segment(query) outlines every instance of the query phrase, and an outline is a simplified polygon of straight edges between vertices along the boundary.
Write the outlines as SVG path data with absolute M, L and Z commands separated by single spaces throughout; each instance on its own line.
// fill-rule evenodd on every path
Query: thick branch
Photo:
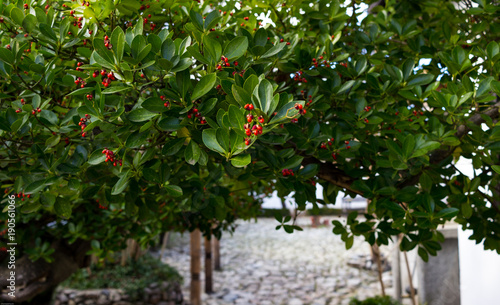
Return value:
M 481 113 L 477 113 L 472 116 L 467 121 L 475 125 L 479 125 L 485 122 L 481 115 L 486 115 L 492 119 L 496 119 L 500 116 L 499 114 L 500 102 L 497 102 L 496 104 L 489 108 L 485 111 Z M 436 164 L 442 161 L 452 154 L 456 147 L 452 147 L 447 150 L 438 150 L 433 153 L 430 158 L 430 164 Z M 461 124 L 463 125 L 458 126 L 455 136 L 460 139 L 464 136 L 471 130 L 466 124 Z
M 10 276 L 10 271 L 5 264 L 0 270 L 0 285 L 3 292 L 0 296 L 0 299 L 9 302 L 23 302 L 31 299 L 38 294 L 54 287 L 66 279 L 80 268 L 85 267 L 88 263 L 88 257 L 86 253 L 90 248 L 90 242 L 80 240 L 71 245 L 65 245 L 65 241 L 59 240 L 54 242 L 52 246 L 55 250 L 53 255 L 54 263 L 48 263 L 42 259 L 33 262 L 26 256 L 19 258 L 16 263 L 15 275 L 16 279 L 16 289 L 14 298 L 8 295 L 9 290 L 5 288 L 10 284 L 8 280 Z
M 323 162 L 313 157 L 308 157 L 303 160 L 302 165 L 315 164 L 319 164 L 319 171 L 317 177 L 326 181 L 332 184 L 336 185 L 354 193 L 358 194 L 362 196 L 364 194 L 358 190 L 353 189 L 352 185 L 355 180 L 349 176 L 343 171 L 339 169 L 330 163 Z

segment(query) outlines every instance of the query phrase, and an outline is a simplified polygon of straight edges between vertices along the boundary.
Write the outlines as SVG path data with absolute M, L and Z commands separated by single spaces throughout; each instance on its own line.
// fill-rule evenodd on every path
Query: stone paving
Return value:
M 260 219 L 256 222 L 240 222 L 233 236 L 226 234 L 220 242 L 221 263 L 222 271 L 214 271 L 214 293 L 210 295 L 202 294 L 202 304 L 209 305 L 249 304 L 268 305 L 345 305 L 353 296 L 361 299 L 381 294 L 380 285 L 375 271 L 352 268 L 346 262 L 357 256 L 365 256 L 370 254 L 370 248 L 362 237 L 356 239 L 352 248 L 347 251 L 339 236 L 332 234 L 332 225 L 315 228 L 310 227 L 311 221 L 309 217 L 298 218 L 297 224 L 302 226 L 304 230 L 288 234 L 282 229 L 276 232 L 277 221 L 273 219 Z M 185 280 L 182 290 L 186 301 L 189 299 L 190 268 L 189 245 L 189 234 L 171 234 L 168 248 L 164 256 L 163 261 L 177 268 Z M 392 275 L 390 270 L 382 274 L 387 294 L 392 295 Z M 391 247 L 385 247 L 380 249 L 389 260 Z M 202 271 L 202 289 L 204 287 Z

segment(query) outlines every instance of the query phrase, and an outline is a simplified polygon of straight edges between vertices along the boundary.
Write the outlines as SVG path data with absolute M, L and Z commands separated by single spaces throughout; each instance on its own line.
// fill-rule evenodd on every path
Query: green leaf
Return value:
M 409 134 L 405 139 L 403 143 L 403 155 L 406 159 L 410 157 L 415 147 L 415 140 L 413 136 L 414 135 Z
M 264 59 L 275 55 L 282 51 L 286 45 L 286 43 L 284 42 L 282 43 L 278 43 L 276 44 L 263 54 L 260 58 Z
M 174 155 L 181 149 L 184 144 L 185 140 L 185 138 L 178 138 L 170 140 L 169 141 L 165 143 L 162 149 L 162 154 L 169 156 Z
M 111 36 L 111 42 L 113 51 L 116 58 L 117 63 L 120 63 L 123 57 L 124 50 L 125 44 L 125 36 L 123 30 L 118 25 L 113 31 L 112 35 Z
M 118 195 L 122 193 L 128 185 L 128 183 L 130 176 L 130 171 L 127 171 L 127 172 L 123 174 L 113 187 L 112 190 L 111 195 Z
M 246 36 L 237 36 L 228 43 L 224 50 L 223 55 L 227 57 L 229 61 L 232 61 L 244 55 L 248 47 L 248 40 Z
M 412 79 L 406 84 L 409 86 L 416 86 L 429 84 L 435 77 L 433 74 L 420 74 L 410 78 Z
M 105 162 L 106 156 L 107 155 L 102 153 L 102 149 L 97 149 L 99 150 L 95 150 L 90 156 L 87 162 L 88 163 L 91 165 L 97 165 L 102 163 Z
M 490 85 L 493 80 L 493 77 L 490 76 L 482 80 L 479 84 L 479 86 L 474 96 L 477 97 L 479 97 L 486 93 L 490 90 Z
M 128 119 L 133 122 L 141 122 L 149 120 L 158 115 L 149 111 L 148 110 L 143 108 L 138 108 L 140 109 L 136 109 L 128 113 Z
M 206 75 L 203 77 L 201 79 L 196 85 L 193 91 L 193 93 L 191 97 L 192 100 L 196 100 L 208 93 L 214 86 L 217 78 L 215 73 L 211 73 L 211 74 Z
M 84 88 L 78 89 L 74 91 L 70 92 L 72 93 L 67 94 L 67 96 L 79 95 L 83 95 L 91 92 L 95 89 L 91 87 L 86 87 Z
M 295 155 L 287 161 L 282 167 L 281 169 L 289 169 L 297 167 L 301 164 L 304 158 L 304 157 L 297 155 Z
M 282 107 L 272 119 L 271 118 L 270 124 L 277 123 L 278 123 L 284 120 L 289 119 L 293 117 L 298 114 L 298 110 L 295 109 L 295 105 L 296 103 L 300 104 L 304 106 L 304 101 L 300 101 L 296 102 L 294 101 L 288 103 Z
M 164 102 L 165 103 L 161 98 L 157 97 L 151 97 L 147 99 L 141 104 L 143 108 L 147 109 L 148 111 L 155 112 L 163 112 L 169 109 L 169 108 L 164 106 Z
M 264 113 L 268 114 L 271 104 L 273 100 L 273 88 L 271 84 L 267 79 L 263 79 L 259 84 L 254 90 L 253 94 L 257 99 L 259 103 L 259 107 Z
M 24 19 L 22 23 L 22 25 L 26 32 L 31 33 L 32 33 L 38 23 L 38 21 L 36 17 L 34 15 L 28 14 Z
M 229 137 L 229 133 L 228 129 L 224 128 L 218 128 L 216 131 L 216 137 L 219 144 L 224 150 L 224 151 L 228 152 L 232 150 L 231 149 Z
M 165 185 L 164 187 L 168 194 L 174 197 L 179 197 L 183 195 L 183 192 L 181 187 L 174 185 Z
M 437 149 L 441 146 L 439 142 L 433 141 L 426 141 L 421 145 L 419 146 L 418 144 L 410 158 L 414 158 L 419 157 L 426 154 L 431 151 Z
M 120 92 L 126 91 L 130 89 L 131 89 L 131 87 L 121 86 L 113 86 L 108 88 L 103 91 L 102 90 L 102 94 L 114 94 Z
M 185 159 L 188 164 L 193 165 L 197 163 L 200 157 L 200 149 L 198 145 L 192 139 L 185 150 Z
M 203 130 L 202 134 L 202 138 L 205 145 L 211 150 L 217 152 L 221 154 L 225 154 L 226 152 L 222 147 L 217 140 L 216 134 L 216 130 L 212 128 L 211 129 L 207 129 Z
M 491 166 L 494 171 L 498 174 L 500 174 L 500 165 L 493 165 Z
M 47 180 L 44 179 L 40 180 L 33 182 L 26 187 L 24 191 L 24 193 L 28 194 L 32 194 L 42 190 L 46 185 L 46 181 Z
M 60 217 L 64 219 L 69 219 L 71 216 L 72 210 L 71 201 L 60 197 L 58 197 L 54 205 L 54 210 L 56 214 Z
M 178 118 L 176 117 L 168 117 L 163 119 L 158 123 L 158 127 L 163 130 L 168 131 L 175 131 L 179 130 L 182 126 L 180 123 Z
M 424 248 L 420 247 L 418 247 L 418 254 L 422 259 L 424 262 L 428 262 L 429 257 L 427 252 Z
M 247 165 L 251 162 L 251 156 L 250 154 L 247 154 L 243 155 L 239 155 L 231 159 L 231 164 L 235 167 L 241 168 Z
M 203 32 L 203 22 L 204 24 L 203 18 L 199 13 L 193 10 L 190 10 L 189 14 L 191 21 L 199 31 Z
M 13 65 L 14 65 L 15 58 L 11 51 L 6 49 L 7 48 L 0 48 L 0 60 L 12 66 Z
M 136 131 L 129 135 L 126 141 L 125 146 L 128 148 L 137 148 L 146 143 L 147 138 L 149 134 L 149 130 L 147 130 L 143 132 Z
M 354 80 L 349 80 L 342 85 L 337 92 L 337 94 L 342 94 L 346 92 L 354 85 L 356 81 Z
M 233 105 L 230 105 L 228 110 L 229 120 L 232 127 L 240 130 L 244 130 L 243 129 L 245 122 L 245 117 L 241 109 Z
M 440 218 L 450 219 L 454 217 L 459 213 L 459 209 L 455 208 L 447 208 L 443 209 L 436 214 L 435 217 Z
M 21 25 L 23 24 L 24 16 L 24 15 L 21 9 L 14 7 L 10 12 L 11 19 L 16 23 L 16 24 Z
M 403 63 L 403 80 L 406 81 L 407 81 L 410 76 L 412 74 L 414 67 L 415 64 L 413 59 L 409 58 Z
M 348 249 L 352 248 L 354 240 L 354 236 L 352 235 L 351 235 L 346 238 L 345 243 L 346 250 L 350 250 Z

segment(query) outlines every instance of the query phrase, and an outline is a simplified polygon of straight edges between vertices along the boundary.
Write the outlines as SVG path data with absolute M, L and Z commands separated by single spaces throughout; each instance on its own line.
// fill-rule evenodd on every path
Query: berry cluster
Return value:
M 25 194 L 24 192 L 20 193 L 14 194 L 14 196 L 18 197 L 16 198 L 21 198 L 21 201 L 24 201 L 26 196 L 26 198 L 29 198 L 32 196 L 30 194 L 26 195 Z
M 108 36 L 106 36 L 108 35 L 104 36 L 104 41 L 105 47 L 109 49 L 110 50 L 112 49 L 112 45 L 110 41 Z
M 100 204 L 99 201 L 99 200 L 94 201 L 98 203 L 96 204 L 99 204 L 99 209 L 103 210 L 107 210 L 109 208 L 107 207 L 106 207 Z
M 115 159 L 115 155 L 113 151 L 106 148 L 101 152 L 106 155 L 105 163 L 106 162 L 111 162 L 115 167 L 118 163 L 119 166 L 122 166 L 122 160 Z
M 327 143 L 328 143 L 328 146 L 332 146 L 334 141 L 334 138 L 330 138 L 332 139 L 329 139 Z M 327 149 L 327 144 L 325 143 L 321 143 L 321 144 L 320 148 L 323 149 Z
M 80 121 L 78 125 L 81 126 L 81 130 L 82 130 L 81 136 L 84 137 L 86 136 L 86 132 L 82 131 L 86 128 L 87 124 L 86 125 L 87 121 L 91 122 L 90 121 L 91 116 L 89 114 L 85 114 L 85 118 L 80 118 Z
M 82 67 L 81 69 L 80 67 L 84 64 L 81 62 L 77 62 L 77 66 L 75 70 L 78 71 L 83 71 Z
M 74 16 L 74 11 L 72 10 L 71 9 L 70 14 L 75 20 L 73 23 L 73 26 L 77 26 L 81 29 L 82 27 L 82 23 L 83 17 L 78 17 Z
M 295 75 L 293 79 L 294 79 L 294 81 L 307 83 L 307 80 L 303 77 L 302 76 L 303 72 L 302 71 L 298 71 Z
M 91 94 L 87 94 L 86 97 L 88 101 L 89 99 L 89 101 L 93 99 L 93 96 Z
M 366 106 L 365 108 L 364 106 L 364 110 L 367 112 L 369 112 L 372 108 L 370 106 Z
M 97 70 L 94 71 L 92 75 L 95 79 L 97 77 L 99 73 L 103 76 L 102 83 L 103 86 L 108 87 L 112 81 L 116 80 L 116 78 L 114 74 L 114 72 L 110 71 L 109 73 L 104 69 L 103 68 L 100 72 Z
M 328 61 L 323 59 L 323 56 L 319 56 L 318 58 L 319 60 L 323 60 L 323 64 L 325 64 L 325 67 L 330 68 L 330 63 L 329 65 Z M 317 68 L 320 63 L 320 62 L 315 59 L 317 58 L 313 58 L 312 60 L 312 64 Z
M 248 111 L 250 111 L 254 109 L 254 106 L 251 104 L 245 104 L 244 109 Z
M 282 174 L 284 177 L 291 176 L 289 175 L 294 176 L 293 170 L 289 169 L 283 169 L 282 172 Z
M 251 113 L 250 113 L 246 115 L 246 119 L 248 123 L 244 125 L 245 133 L 245 134 L 250 137 L 253 133 L 254 136 L 258 136 L 262 134 L 263 132 L 263 127 L 264 126 L 260 125 L 265 123 L 265 120 L 263 116 L 260 116 L 256 117 Z M 247 104 L 243 107 L 246 111 L 250 111 L 254 110 L 254 106 L 251 104 Z M 245 138 L 245 143 L 247 146 L 251 144 L 251 139 L 249 138 Z M 254 123 L 255 120 L 255 125 Z
M 36 113 L 40 113 L 41 111 L 41 109 L 39 108 L 35 109 L 37 110 L 33 109 L 32 111 L 32 115 L 36 115 Z
M 81 78 L 82 77 L 77 77 L 74 82 L 76 85 L 80 85 L 81 88 L 84 88 L 86 84 L 86 81 Z
M 206 124 L 207 122 L 204 116 L 203 118 L 199 112 L 199 110 L 195 105 L 192 109 L 188 111 L 188 113 L 187 118 L 190 119 L 194 116 L 199 119 L 201 124 Z M 195 101 L 192 102 L 195 103 Z
M 221 56 L 221 60 L 217 66 L 216 67 L 217 70 L 222 71 L 223 67 L 223 66 L 228 67 L 230 67 L 230 63 L 228 62 L 228 58 L 224 56 Z M 236 64 L 237 66 L 237 63 Z
M 164 106 L 166 107 L 170 107 L 170 101 L 166 100 L 166 97 L 162 95 L 161 97 L 160 95 L 160 98 L 163 102 L 164 100 Z
M 304 109 L 303 105 L 302 105 L 298 103 L 295 104 L 295 109 L 299 111 L 299 114 L 303 115 L 306 114 L 307 110 L 306 112 L 306 109 Z

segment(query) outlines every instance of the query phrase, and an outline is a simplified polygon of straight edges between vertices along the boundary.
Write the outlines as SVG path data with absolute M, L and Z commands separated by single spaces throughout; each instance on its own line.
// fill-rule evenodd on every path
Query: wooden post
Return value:
M 191 265 L 191 282 L 190 299 L 191 305 L 201 305 L 201 283 L 200 279 L 201 259 L 201 233 L 199 229 L 195 229 L 190 235 L 190 243 Z
M 392 269 L 394 286 L 394 293 L 395 293 L 394 297 L 397 301 L 402 302 L 402 298 L 401 277 L 401 261 L 400 256 L 399 241 L 400 237 L 396 236 L 395 235 L 396 240 L 395 244 L 396 244 L 395 248 L 394 248 Z
M 221 271 L 220 254 L 220 240 L 214 236 L 213 239 L 213 256 L 214 266 L 214 270 L 219 271 Z
M 168 241 L 169 235 L 169 231 L 167 231 L 166 233 L 165 231 L 163 238 L 161 247 L 160 256 L 160 261 L 163 258 L 164 252 L 166 248 Z
M 211 240 L 208 239 L 208 237 L 205 237 L 205 293 L 209 294 L 213 293 L 213 286 L 212 267 L 212 249 Z

